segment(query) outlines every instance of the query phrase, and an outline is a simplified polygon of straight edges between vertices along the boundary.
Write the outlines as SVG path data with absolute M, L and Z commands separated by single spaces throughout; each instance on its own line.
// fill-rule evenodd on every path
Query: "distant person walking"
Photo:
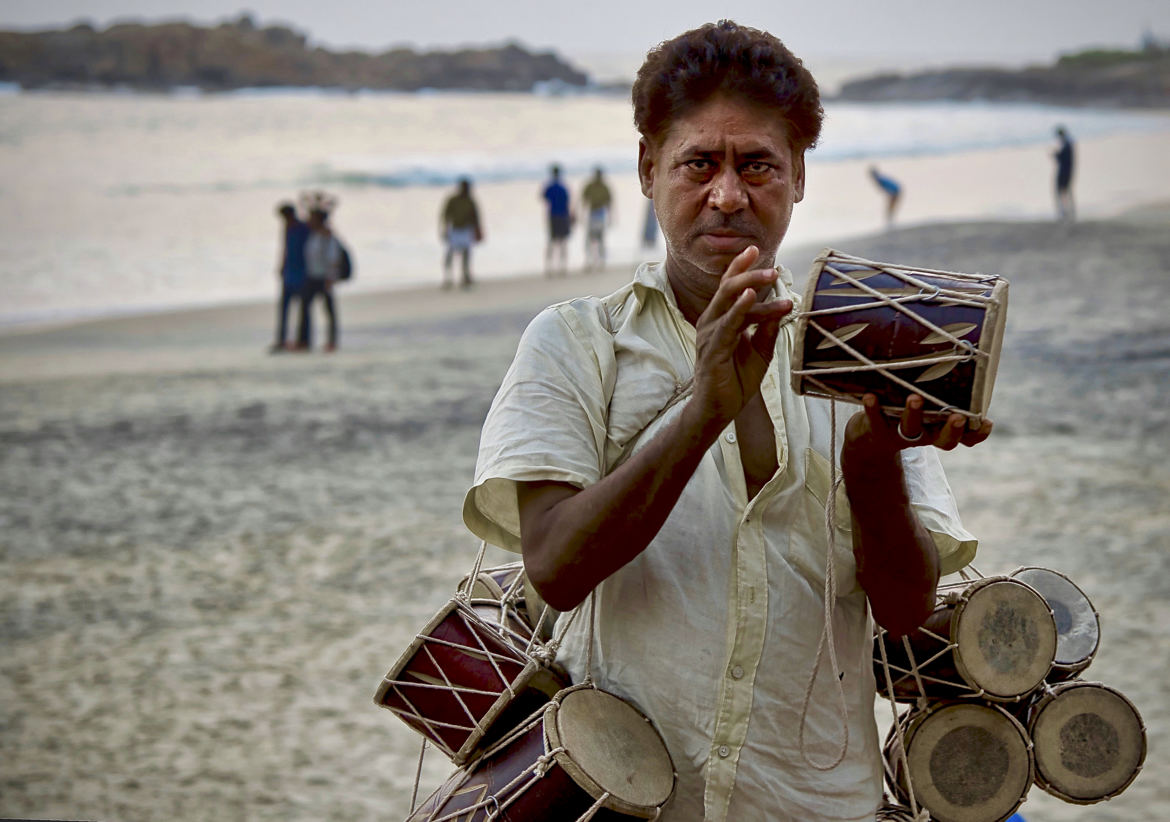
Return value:
M 289 309 L 294 299 L 302 302 L 306 276 L 305 246 L 309 233 L 309 227 L 298 218 L 294 205 L 286 202 L 280 205 L 277 212 L 283 222 L 282 251 L 281 260 L 277 276 L 281 284 L 281 292 L 277 307 L 277 322 L 275 342 L 270 349 L 271 354 L 288 350 L 293 344 L 287 339 L 287 321 Z
M 892 228 L 894 216 L 900 197 L 901 191 L 901 185 L 893 179 L 881 173 L 876 166 L 871 166 L 869 172 L 873 180 L 885 194 L 887 199 L 886 214 L 886 228 Z
M 328 221 L 337 201 L 317 192 L 312 196 L 308 222 L 309 234 L 305 244 L 306 283 L 302 305 L 301 333 L 298 349 L 307 350 L 312 347 L 312 332 L 311 313 L 312 305 L 318 296 L 323 300 L 328 321 L 328 336 L 324 351 L 329 352 L 336 350 L 338 342 L 338 319 L 333 290 L 334 283 L 341 277 L 343 254 L 340 243 L 334 235 Z
M 613 205 L 612 194 L 603 177 L 602 167 L 597 167 L 592 178 L 582 192 L 582 201 L 587 214 L 585 249 L 585 271 L 604 269 L 606 256 L 604 241 L 605 230 L 611 224 L 613 217 Z
M 1075 219 L 1075 206 L 1071 187 L 1074 169 L 1074 147 L 1073 142 L 1064 126 L 1059 126 L 1054 130 L 1059 142 L 1059 147 L 1053 156 L 1056 164 L 1055 191 L 1058 221 L 1072 223 Z
M 471 194 L 471 181 L 467 178 L 460 178 L 457 191 L 446 200 L 441 215 L 440 233 L 447 246 L 444 260 L 442 288 L 447 289 L 453 287 L 453 258 L 458 254 L 462 261 L 462 288 L 470 288 L 472 281 L 470 269 L 470 257 L 473 244 L 482 241 L 483 235 L 478 208 Z
M 553 256 L 559 256 L 560 260 L 559 270 L 562 275 L 567 274 L 568 265 L 567 258 L 567 241 L 572 223 L 572 216 L 569 192 L 560 180 L 560 167 L 554 164 L 550 170 L 551 178 L 542 191 L 542 196 L 547 205 L 549 237 L 545 255 L 545 274 L 551 276 L 554 272 Z

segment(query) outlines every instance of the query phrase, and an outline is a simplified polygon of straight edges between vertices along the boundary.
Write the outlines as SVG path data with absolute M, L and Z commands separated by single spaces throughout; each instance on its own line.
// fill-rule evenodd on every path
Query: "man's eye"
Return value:
M 715 166 L 711 160 L 704 158 L 696 158 L 687 162 L 688 167 L 694 170 L 704 172 L 709 171 Z
M 761 161 L 746 163 L 742 168 L 743 168 L 744 173 L 752 175 L 759 175 L 768 173 L 772 167 L 769 164 Z

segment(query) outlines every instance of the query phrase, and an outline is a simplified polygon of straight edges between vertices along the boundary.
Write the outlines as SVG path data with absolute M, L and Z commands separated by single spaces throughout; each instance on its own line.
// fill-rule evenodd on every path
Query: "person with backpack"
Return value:
M 328 221 L 331 211 L 337 205 L 335 200 L 319 193 L 312 196 L 308 210 L 309 217 L 308 221 L 309 235 L 305 242 L 306 279 L 302 301 L 301 334 L 297 350 L 310 350 L 312 345 L 311 308 L 318 295 L 323 300 L 328 321 L 328 337 L 324 350 L 329 353 L 337 349 L 339 327 L 337 309 L 333 293 L 334 282 L 352 277 L 352 267 L 348 253 L 333 233 Z

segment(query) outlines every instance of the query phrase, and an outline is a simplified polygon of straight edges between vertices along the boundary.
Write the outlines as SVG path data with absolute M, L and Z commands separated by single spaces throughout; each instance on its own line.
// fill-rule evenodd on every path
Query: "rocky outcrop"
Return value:
M 425 88 L 508 91 L 529 91 L 538 83 L 583 87 L 589 78 L 551 53 L 532 53 L 514 44 L 493 48 L 422 52 L 401 48 L 375 54 L 360 52 L 335 52 L 311 45 L 304 34 L 283 26 L 257 27 L 249 16 L 209 28 L 182 22 L 152 24 L 122 23 L 100 31 L 82 24 L 66 30 L 35 32 L 0 32 L 0 81 L 17 83 L 26 88 L 61 88 L 126 87 L 157 91 L 184 86 L 214 91 L 250 87 L 302 86 L 413 91 Z
M 1170 49 L 1152 48 L 1137 52 L 1114 52 L 1092 51 L 1063 57 L 1053 65 L 1015 70 L 988 68 L 961 68 L 930 71 L 907 75 L 884 74 L 846 82 L 842 87 L 837 99 L 851 101 L 925 101 L 929 100 L 1023 102 L 1063 105 L 1106 107 L 1170 107 Z

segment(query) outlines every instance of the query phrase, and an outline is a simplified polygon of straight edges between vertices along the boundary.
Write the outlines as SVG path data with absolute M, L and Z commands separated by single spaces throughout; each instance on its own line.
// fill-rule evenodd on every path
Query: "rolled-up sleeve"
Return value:
M 530 481 L 559 481 L 583 488 L 600 479 L 606 434 L 607 411 L 606 374 L 612 370 L 612 341 L 597 318 L 598 306 L 583 300 L 547 308 L 532 321 L 521 338 L 517 353 L 492 404 L 482 431 L 474 482 L 465 499 L 463 513 L 465 524 L 473 533 L 492 544 L 517 552 L 521 549 L 516 483 Z
M 906 449 L 902 454 L 904 473 L 912 507 L 921 523 L 931 534 L 939 554 L 941 575 L 957 572 L 975 558 L 978 541 L 963 525 L 958 512 L 958 507 L 946 477 L 936 449 L 932 447 Z

